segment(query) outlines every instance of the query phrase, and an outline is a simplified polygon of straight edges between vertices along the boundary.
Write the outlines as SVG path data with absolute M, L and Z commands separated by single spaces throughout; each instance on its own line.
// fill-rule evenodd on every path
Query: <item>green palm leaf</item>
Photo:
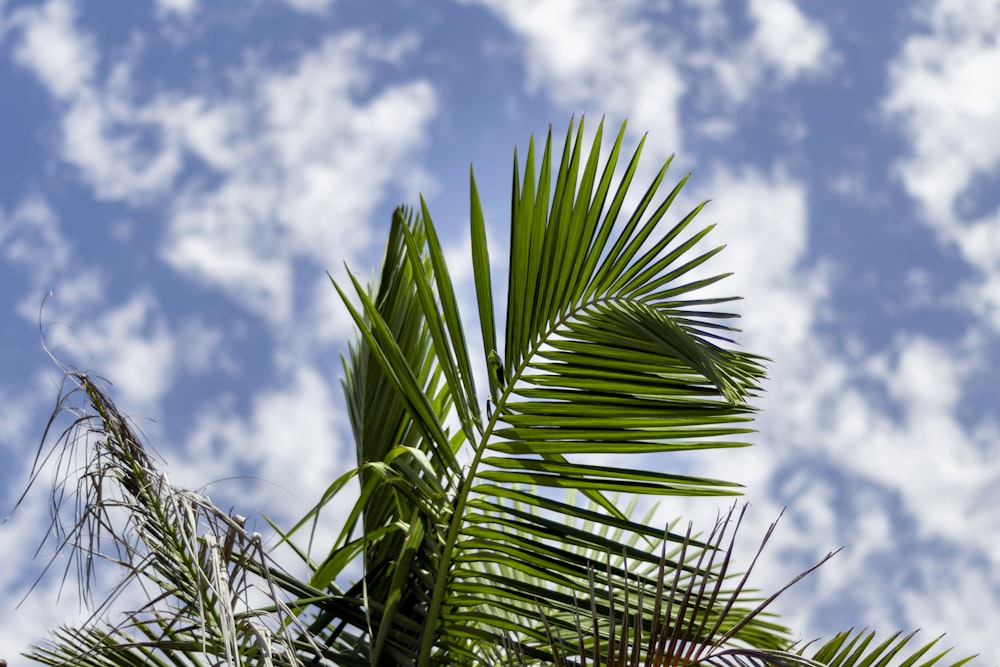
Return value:
M 382 460 L 396 443 L 423 452 L 427 465 L 411 471 L 407 493 L 387 478 L 361 489 L 365 531 L 392 523 L 407 528 L 378 534 L 366 549 L 366 565 L 367 599 L 389 613 L 401 608 L 399 586 L 412 586 L 406 613 L 427 625 L 420 639 L 375 630 L 376 658 L 382 646 L 411 647 L 416 664 L 465 659 L 482 650 L 484 636 L 495 642 L 512 627 L 535 627 L 533 652 L 545 651 L 537 597 L 568 610 L 574 594 L 588 591 L 588 571 L 620 550 L 623 542 L 600 537 L 609 527 L 646 541 L 625 551 L 638 562 L 662 539 L 662 531 L 635 525 L 611 501 L 612 495 L 733 494 L 735 484 L 634 466 L 583 464 L 570 459 L 580 453 L 618 455 L 741 446 L 753 412 L 746 402 L 763 374 L 761 360 L 726 343 L 728 313 L 710 309 L 728 299 L 692 299 L 687 295 L 721 278 L 683 280 L 718 251 L 695 252 L 707 229 L 685 235 L 700 206 L 664 232 L 659 230 L 684 181 L 652 209 L 666 164 L 623 225 L 618 220 L 639 160 L 640 143 L 616 188 L 612 184 L 625 131 L 619 131 L 607 161 L 600 163 L 601 127 L 584 160 L 583 126 L 568 133 L 560 162 L 555 163 L 550 136 L 536 177 L 534 142 L 529 145 L 522 181 L 516 159 L 505 346 L 497 351 L 488 247 L 474 178 L 472 184 L 472 256 L 492 405 L 483 419 L 454 292 L 426 205 L 419 214 L 396 212 L 379 285 L 367 290 L 354 280 L 359 308 L 347 302 L 361 334 L 347 364 L 345 384 L 359 449 L 359 466 Z M 595 506 L 588 510 L 559 500 L 552 492 L 581 491 Z M 628 571 L 618 566 L 605 577 L 609 588 L 623 590 Z M 782 644 L 771 628 L 762 634 L 772 646 Z M 327 568 L 317 584 L 328 584 L 336 572 Z M 570 520 L 552 518 L 555 502 Z M 470 463 L 457 467 L 457 451 L 464 451 Z M 339 554 L 349 542 L 341 540 L 330 553 Z M 445 427 L 452 422 L 461 426 L 453 435 Z M 401 563 L 404 551 L 414 562 Z
M 976 656 L 970 656 L 954 662 L 941 663 L 952 649 L 947 649 L 934 652 L 941 636 L 909 652 L 905 651 L 917 634 L 913 632 L 907 634 L 895 633 L 877 645 L 872 646 L 876 632 L 861 632 L 847 631 L 839 634 L 818 648 L 809 660 L 809 665 L 825 665 L 831 667 L 929 667 L 942 663 L 942 667 L 959 667 L 971 661 Z M 798 654 L 804 657 L 807 647 L 800 650 Z

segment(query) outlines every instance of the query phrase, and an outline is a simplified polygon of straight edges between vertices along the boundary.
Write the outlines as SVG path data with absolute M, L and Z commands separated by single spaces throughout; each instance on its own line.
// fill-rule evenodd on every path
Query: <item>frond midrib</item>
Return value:
M 604 305 L 635 305 L 645 307 L 653 307 L 644 301 L 617 294 L 613 294 L 580 301 L 576 306 L 564 310 L 559 309 L 557 318 L 549 320 L 550 324 L 543 333 L 537 336 L 527 352 L 518 359 L 511 377 L 507 378 L 501 394 L 497 397 L 496 406 L 482 432 L 482 437 L 474 448 L 474 455 L 457 495 L 446 540 L 439 565 L 427 618 L 427 628 L 433 628 L 442 616 L 442 607 L 448 582 L 452 574 L 451 569 L 459 534 L 465 524 L 465 511 L 473 488 L 478 477 L 478 471 L 490 440 L 504 411 L 504 407 L 514 392 L 514 388 L 531 366 L 531 362 L 553 336 L 557 336 L 561 328 L 588 310 Z M 418 663 L 419 667 L 428 666 L 436 635 L 431 631 L 424 634 Z

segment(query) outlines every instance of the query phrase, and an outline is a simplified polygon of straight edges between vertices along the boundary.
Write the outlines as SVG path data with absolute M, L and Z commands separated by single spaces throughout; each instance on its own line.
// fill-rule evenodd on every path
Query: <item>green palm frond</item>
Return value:
M 735 538 L 747 507 L 742 510 L 734 519 L 735 506 L 720 520 L 704 542 L 693 541 L 691 524 L 680 543 L 670 555 L 664 539 L 655 573 L 657 585 L 653 593 L 629 579 L 625 581 L 624 607 L 620 606 L 622 597 L 600 589 L 592 573 L 588 598 L 578 605 L 569 619 L 546 619 L 545 628 L 551 645 L 555 665 L 591 664 L 597 667 L 616 665 L 652 667 L 664 665 L 725 665 L 730 657 L 743 658 L 765 654 L 773 656 L 787 655 L 782 648 L 769 648 L 746 635 L 736 639 L 757 617 L 767 617 L 766 609 L 777 596 L 834 555 L 829 553 L 824 559 L 749 611 L 740 609 L 740 603 L 748 600 L 746 585 L 753 566 L 740 575 L 733 575 L 731 568 Z M 566 633 L 576 634 L 576 657 L 566 651 Z M 758 549 L 758 558 L 775 528 L 773 524 Z M 769 630 L 780 631 L 773 623 Z
M 911 644 L 917 633 L 915 631 L 908 634 L 895 633 L 880 643 L 873 645 L 876 635 L 874 631 L 851 631 L 840 633 L 817 649 L 809 660 L 809 665 L 821 665 L 829 667 L 929 667 L 936 665 L 943 667 L 959 667 L 973 660 L 976 656 L 965 657 L 954 662 L 943 662 L 952 649 L 941 650 L 937 648 L 940 636 L 925 644 L 916 648 L 910 648 Z M 805 656 L 808 646 L 801 649 L 797 655 Z
M 731 299 L 699 299 L 689 294 L 725 276 L 689 280 L 689 274 L 718 251 L 696 252 L 708 229 L 687 232 L 701 205 L 664 231 L 663 222 L 684 181 L 652 207 L 668 165 L 664 165 L 626 222 L 619 219 L 642 149 L 635 150 L 616 188 L 612 186 L 624 135 L 622 127 L 604 164 L 600 164 L 601 127 L 584 159 L 583 126 L 567 135 L 561 160 L 555 170 L 551 137 L 546 142 L 536 177 L 534 142 L 529 145 L 522 180 L 516 158 L 505 345 L 498 351 L 485 225 L 473 178 L 471 211 L 474 272 L 490 391 L 485 412 L 481 410 L 454 290 L 428 209 L 395 213 L 379 284 L 367 289 L 352 278 L 357 307 L 338 285 L 360 331 L 347 363 L 345 385 L 357 442 L 362 495 L 349 521 L 363 520 L 366 535 L 365 582 L 376 661 L 385 646 L 412 651 L 415 664 L 473 661 L 481 648 L 517 626 L 538 640 L 523 650 L 545 655 L 545 634 L 537 612 L 538 599 L 569 612 L 575 594 L 586 594 L 593 569 L 622 545 L 601 535 L 609 528 L 643 540 L 625 550 L 628 559 L 653 563 L 662 531 L 631 520 L 609 499 L 616 494 L 653 496 L 733 494 L 736 484 L 634 465 L 585 463 L 571 459 L 578 454 L 628 455 L 744 445 L 753 411 L 746 401 L 763 375 L 760 357 L 740 351 L 726 339 L 732 314 L 712 308 Z M 342 555 L 353 544 L 347 531 L 331 551 L 315 585 L 329 585 L 347 561 Z M 399 612 L 425 625 L 419 637 L 382 630 Z M 621 566 L 610 569 L 604 584 L 621 591 L 630 574 Z M 595 507 L 588 510 L 559 498 L 568 491 L 582 493 Z M 775 647 L 786 642 L 774 627 L 758 633 Z M 641 582 L 652 592 L 656 578 L 646 575 Z M 397 445 L 408 454 L 387 459 Z M 458 465 L 459 451 L 469 463 Z
M 776 522 L 767 532 L 750 567 L 740 577 L 735 587 L 725 585 L 737 533 L 746 505 L 734 523 L 733 509 L 721 520 L 702 546 L 692 546 L 689 532 L 679 548 L 678 562 L 695 562 L 698 569 L 717 570 L 714 580 L 692 578 L 687 594 L 680 596 L 681 580 L 692 575 L 679 568 L 671 568 L 664 548 L 657 571 L 659 586 L 651 603 L 643 597 L 646 591 L 640 586 L 626 588 L 625 608 L 615 608 L 615 596 L 604 596 L 608 603 L 602 607 L 594 602 L 602 597 L 598 587 L 591 582 L 590 597 L 576 608 L 573 623 L 545 623 L 555 665 L 646 667 L 673 667 L 698 665 L 708 667 L 915 667 L 933 667 L 961 667 L 976 656 L 943 663 L 952 649 L 935 650 L 941 636 L 921 646 L 908 648 L 917 633 L 897 633 L 874 645 L 875 632 L 843 632 L 816 648 L 813 642 L 802 647 L 768 648 L 749 642 L 732 642 L 739 630 L 760 614 L 781 594 L 835 555 L 830 553 L 778 591 L 760 602 L 748 615 L 735 610 L 754 565 L 775 529 Z M 567 653 L 564 632 L 576 632 L 578 655 Z M 513 663 L 523 666 L 530 663 L 522 657 Z M 735 526 L 727 541 L 729 525 Z M 676 614 L 669 608 L 677 604 Z

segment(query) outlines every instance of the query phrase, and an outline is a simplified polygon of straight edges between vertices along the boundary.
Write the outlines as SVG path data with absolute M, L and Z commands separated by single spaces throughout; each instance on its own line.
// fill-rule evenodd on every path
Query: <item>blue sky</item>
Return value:
M 846 550 L 781 601 L 780 610 L 805 639 L 853 627 L 924 630 L 989 660 L 1000 618 L 1000 416 L 994 390 L 1000 359 L 1000 1 L 932 0 L 910 3 L 709 0 L 369 2 L 347 0 L 94 2 L 0 0 L 0 514 L 6 514 L 22 488 L 61 378 L 39 336 L 60 360 L 103 376 L 164 458 L 172 481 L 209 490 L 218 503 L 288 521 L 300 515 L 354 456 L 339 385 L 339 357 L 352 327 L 324 272 L 343 277 L 345 261 L 363 278 L 377 266 L 392 207 L 425 194 L 461 285 L 472 283 L 467 229 L 469 163 L 474 163 L 499 271 L 504 258 L 512 149 L 552 126 L 560 137 L 571 116 L 617 125 L 627 117 L 631 144 L 648 132 L 641 182 L 673 152 L 672 181 L 694 172 L 678 210 L 710 197 L 702 220 L 719 224 L 712 238 L 728 246 L 714 267 L 735 272 L 725 291 L 745 295 L 742 344 L 773 359 L 754 447 L 734 455 L 703 454 L 673 465 L 745 483 L 753 508 L 745 534 L 756 539 L 784 505 L 788 508 L 759 573 L 761 585 L 775 588 L 833 548 Z M 0 655 L 10 658 L 46 628 L 79 614 L 71 585 L 57 602 L 60 576 L 50 576 L 15 610 L 40 564 L 32 557 L 47 524 L 46 497 L 40 488 L 1 529 Z M 662 507 L 663 519 L 681 515 L 710 523 L 719 504 L 701 499 Z

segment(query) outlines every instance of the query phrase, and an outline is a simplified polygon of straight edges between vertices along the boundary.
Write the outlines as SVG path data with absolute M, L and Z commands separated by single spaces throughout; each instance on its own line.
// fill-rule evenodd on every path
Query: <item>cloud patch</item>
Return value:
M 78 13 L 75 6 L 67 0 L 52 0 L 41 6 L 25 8 L 15 11 L 9 19 L 10 27 L 20 30 L 20 39 L 13 51 L 14 60 L 34 73 L 56 99 L 69 100 L 85 91 L 91 84 L 97 62 L 96 44 L 91 37 L 78 31 L 75 26 Z
M 922 212 L 924 221 L 936 231 L 943 243 L 957 247 L 965 260 L 978 272 L 976 283 L 965 290 L 966 306 L 996 330 L 1000 330 L 1000 224 L 1000 207 L 986 195 L 996 189 L 1000 158 L 1000 88 L 989 84 L 1000 70 L 1000 6 L 968 0 L 941 0 L 923 5 L 914 13 L 917 26 L 889 67 L 889 88 L 880 106 L 884 119 L 900 126 L 908 144 L 907 154 L 896 162 L 896 172 L 904 188 Z
M 392 181 L 401 177 L 412 153 L 422 145 L 427 123 L 436 111 L 436 96 L 429 84 L 418 80 L 371 93 L 369 67 L 381 47 L 367 43 L 361 34 L 354 33 L 338 38 L 330 38 L 288 70 L 266 74 L 253 92 L 261 114 L 243 117 L 237 126 L 243 128 L 227 142 L 205 144 L 219 149 L 212 154 L 239 156 L 239 165 L 223 171 L 218 185 L 189 187 L 173 206 L 163 256 L 174 268 L 214 285 L 270 322 L 287 322 L 292 314 L 293 258 L 305 258 L 324 266 L 332 254 L 349 259 L 371 242 L 367 221 Z
M 309 260 L 320 271 L 332 256 L 349 259 L 369 246 L 369 217 L 395 182 L 406 187 L 428 182 L 411 158 L 424 143 L 428 123 L 438 110 L 435 90 L 425 79 L 386 85 L 376 84 L 376 69 L 399 65 L 419 44 L 410 36 L 380 41 L 357 31 L 330 36 L 289 66 L 233 72 L 232 80 L 241 81 L 219 96 L 165 90 L 146 99 L 135 86 L 135 54 L 110 63 L 106 80 L 93 80 L 97 57 L 93 39 L 76 25 L 72 7 L 62 0 L 52 0 L 43 7 L 19 13 L 18 61 L 35 74 L 52 95 L 63 102 L 61 154 L 100 198 L 143 206 L 155 204 L 167 209 L 167 229 L 160 256 L 174 269 L 218 289 L 271 324 L 287 325 L 296 309 L 295 262 Z
M 826 29 L 815 21 L 808 18 L 793 0 L 750 0 L 749 13 L 754 24 L 753 33 L 748 46 L 749 50 L 754 53 L 785 82 L 820 72 L 826 67 L 830 59 L 831 39 Z
M 170 466 L 171 478 L 177 483 L 192 488 L 206 487 L 212 495 L 226 498 L 244 513 L 259 509 L 280 525 L 288 527 L 318 501 L 330 483 L 351 466 L 352 454 L 345 446 L 343 433 L 347 427 L 340 392 L 335 389 L 336 385 L 313 368 L 301 366 L 292 370 L 284 381 L 254 394 L 245 418 L 224 402 L 217 402 L 199 414 L 189 436 Z M 338 512 L 331 510 L 322 525 L 331 530 L 344 519 Z M 239 475 L 254 475 L 249 481 L 233 479 Z M 325 533 L 317 544 L 330 544 Z
M 709 3 L 696 7 L 700 13 L 701 39 L 691 45 L 691 53 L 688 60 L 695 69 L 709 74 L 714 84 L 703 86 L 701 104 L 707 107 L 715 106 L 717 97 L 729 107 L 727 115 L 732 115 L 733 110 L 754 100 L 761 89 L 783 87 L 828 73 L 837 63 L 837 55 L 830 33 L 822 23 L 806 15 L 793 0 L 751 0 L 747 7 L 747 18 L 751 26 L 749 34 L 739 34 L 733 25 L 729 11 L 718 4 Z M 721 124 L 713 131 L 725 137 L 734 130 L 729 125 L 733 122 L 716 119 L 709 124 Z
M 92 369 L 99 369 L 100 374 L 112 379 L 122 403 L 137 414 L 155 411 L 160 401 L 174 383 L 178 352 L 176 340 L 155 297 L 150 292 L 139 290 L 123 303 L 106 309 L 97 316 L 71 328 L 54 328 L 51 343 L 55 348 L 66 346 L 75 358 Z
M 648 29 L 629 3 L 605 3 L 586 0 L 539 3 L 528 0 L 480 0 L 479 4 L 487 6 L 521 38 L 526 49 L 527 83 L 528 90 L 545 92 L 561 108 L 577 111 L 583 109 L 599 116 L 603 114 L 620 118 L 629 117 L 633 125 L 656 133 L 659 142 L 679 149 L 682 144 L 679 103 L 687 88 L 673 58 L 661 47 L 656 47 Z
M 630 119 L 632 126 L 654 133 L 658 142 L 682 152 L 684 144 L 683 101 L 692 94 L 703 104 L 717 108 L 720 94 L 731 108 L 746 104 L 760 87 L 784 86 L 828 71 L 837 61 L 830 34 L 822 24 L 804 14 L 793 0 L 753 0 L 748 7 L 748 18 L 753 27 L 749 35 L 738 35 L 721 3 L 699 3 L 686 9 L 696 12 L 693 20 L 676 8 L 655 10 L 634 1 L 611 4 L 586 0 L 544 3 L 525 1 L 473 0 L 491 9 L 524 42 L 528 91 L 545 93 L 562 109 Z M 703 135 L 724 138 L 734 131 L 731 109 L 722 117 L 715 110 L 698 123 Z M 677 28 L 692 22 L 693 28 Z M 706 71 L 713 81 L 704 81 Z

